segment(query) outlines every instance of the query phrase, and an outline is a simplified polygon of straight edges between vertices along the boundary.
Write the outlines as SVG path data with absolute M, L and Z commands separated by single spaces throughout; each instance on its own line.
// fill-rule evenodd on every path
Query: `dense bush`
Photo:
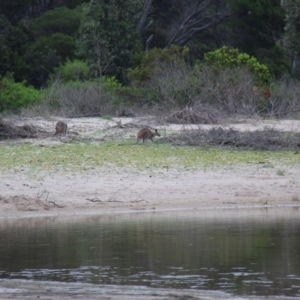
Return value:
M 223 68 L 216 72 L 208 65 L 202 65 L 201 69 L 195 68 L 193 72 L 193 78 L 194 84 L 198 86 L 199 99 L 203 103 L 207 104 L 223 113 L 236 114 L 234 113 L 252 115 L 257 112 L 257 106 L 261 97 L 253 92 L 254 80 L 252 73 L 248 71 L 248 69 L 243 67 Z
M 50 80 L 51 78 L 50 85 L 54 80 L 58 78 L 63 82 L 88 80 L 89 78 L 89 68 L 86 62 L 78 59 L 70 60 L 68 59 L 67 61 L 56 68 L 54 73 L 50 75 Z
M 63 115 L 71 117 L 78 116 L 113 114 L 121 103 L 121 101 L 114 91 L 114 83 L 114 79 L 100 79 L 102 80 L 88 81 L 71 81 L 65 82 L 55 81 L 47 90 L 45 100 L 42 105 L 48 108 L 47 111 L 53 114 Z
M 44 36 L 51 35 L 57 33 L 61 33 L 65 35 L 73 36 L 77 33 L 80 23 L 82 16 L 82 14 L 79 9 L 70 9 L 66 7 L 59 7 L 52 10 L 46 12 L 35 20 L 34 25 L 34 31 L 36 36 Z
M 146 53 L 141 62 L 140 66 L 128 70 L 128 76 L 130 80 L 135 81 L 139 83 L 150 79 L 162 72 L 166 68 L 176 70 L 174 69 L 179 69 L 186 66 L 185 59 L 189 52 L 189 49 L 186 47 L 180 47 L 175 45 L 171 45 L 168 49 L 162 49 L 156 48 L 152 49 Z
M 15 111 L 21 108 L 21 107 L 28 106 L 32 104 L 36 103 L 42 100 L 43 96 L 43 92 L 35 89 L 31 86 L 26 86 L 24 82 L 15 82 L 11 74 L 4 77 L 0 76 L 0 91 L 1 89 L 0 98 L 0 111 L 11 110 Z
M 257 85 L 264 85 L 269 84 L 271 80 L 271 76 L 268 67 L 258 62 L 256 58 L 249 55 L 245 53 L 240 53 L 238 49 L 228 48 L 230 47 L 223 46 L 221 48 L 211 52 L 206 53 L 204 56 L 204 62 L 211 65 L 215 69 L 244 67 L 254 74 L 254 77 Z
M 130 95 L 131 99 L 136 99 L 140 104 L 151 105 L 158 105 L 166 107 L 183 107 L 192 101 L 190 96 L 193 92 L 189 79 L 191 68 L 186 62 L 186 58 L 189 52 L 188 47 L 179 47 L 175 45 L 171 45 L 171 47 L 167 49 L 161 49 L 155 48 L 150 50 L 144 57 L 139 67 L 133 69 L 129 69 L 128 76 L 130 78 L 132 88 L 130 94 L 128 90 L 126 96 Z
M 270 91 L 269 95 L 266 100 L 267 100 L 266 112 L 272 117 L 293 117 L 300 118 L 300 84 L 299 80 L 294 79 L 286 75 L 270 84 Z

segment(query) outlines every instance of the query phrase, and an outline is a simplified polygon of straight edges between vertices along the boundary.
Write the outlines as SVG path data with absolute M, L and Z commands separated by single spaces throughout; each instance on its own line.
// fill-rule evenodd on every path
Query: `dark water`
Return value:
M 286 209 L 266 209 L 211 211 L 195 211 L 104 216 L 30 218 L 21 220 L 5 219 L 0 220 L 0 278 L 23 279 L 101 284 L 148 286 L 158 288 L 181 288 L 225 291 L 237 295 L 280 295 L 300 297 L 300 209 L 296 208 Z

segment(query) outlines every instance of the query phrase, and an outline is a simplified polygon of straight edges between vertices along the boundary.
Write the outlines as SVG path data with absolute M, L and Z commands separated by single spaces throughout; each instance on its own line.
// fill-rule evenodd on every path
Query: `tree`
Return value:
M 299 52 L 300 46 L 300 1 L 298 0 L 284 0 L 283 3 L 283 7 L 285 8 L 286 12 L 286 18 L 285 35 L 284 44 L 285 48 L 292 57 L 293 65 L 294 70 L 296 66 L 296 61 L 299 60 L 300 56 L 300 50 Z
M 199 0 L 197 1 L 191 0 L 184 2 L 181 13 L 178 19 L 173 22 L 167 43 L 166 47 L 170 46 L 171 44 L 175 44 L 181 46 L 185 45 L 195 37 L 198 33 L 215 26 L 225 21 L 230 15 L 229 6 L 228 8 L 227 0 Z
M 28 7 L 29 7 L 33 4 L 34 0 L 13 0 L 15 1 L 9 0 L 1 0 L 0 3 L 0 11 L 11 23 L 15 25 L 18 21 L 24 17 L 28 11 Z
M 57 67 L 69 58 L 70 59 L 74 58 L 75 54 L 75 37 L 79 28 L 81 19 L 83 15 L 79 8 L 77 9 L 70 9 L 66 7 L 58 7 L 45 13 L 36 19 L 28 21 L 28 28 L 30 28 L 32 36 L 32 40 L 26 45 L 26 52 L 24 56 L 27 63 L 30 67 L 26 79 L 29 83 L 37 87 L 46 86 L 49 74 L 53 72 L 55 67 Z
M 145 0 L 143 12 L 139 25 L 139 30 L 144 33 L 145 46 L 148 50 L 150 41 L 151 41 L 153 47 L 168 48 L 172 43 L 181 46 L 188 45 L 190 41 L 194 40 L 198 35 L 226 21 L 230 16 L 230 12 L 228 4 L 228 0 L 161 0 L 163 1 L 155 0 Z M 146 23 L 146 14 L 148 14 L 148 18 Z
M 26 62 L 24 56 L 26 43 L 28 43 L 29 39 L 29 35 L 25 28 L 21 24 L 14 26 L 11 23 L 4 15 L 0 15 L 0 75 L 4 75 L 8 73 L 13 73 L 14 77 L 17 81 L 21 81 L 25 78 L 29 67 Z
M 96 77 L 100 77 L 104 75 L 115 76 L 122 82 L 126 82 L 126 76 L 127 70 L 132 64 L 136 55 L 140 49 L 140 38 L 137 29 L 142 3 L 138 0 L 112 0 L 110 1 L 100 0 L 86 5 L 84 11 L 84 17 L 81 23 L 78 36 L 76 53 L 79 57 L 87 60 Z
M 249 0 L 228 0 L 233 14 L 230 21 L 231 39 L 231 43 L 230 45 L 243 51 L 255 56 L 258 56 L 260 49 L 265 48 L 270 48 L 274 47 L 275 43 L 279 41 L 284 32 L 284 25 L 285 13 L 281 5 L 280 0 L 255 0 L 257 1 Z
M 228 0 L 233 14 L 228 25 L 227 31 L 229 35 L 227 45 L 239 49 L 239 50 L 257 58 L 262 63 L 267 65 L 272 75 L 281 76 L 282 74 L 291 71 L 287 57 L 279 43 L 284 33 L 285 17 L 285 13 L 280 0 L 255 0 Z
M 223 46 L 231 46 L 258 58 L 260 62 L 267 64 L 273 74 L 277 76 L 290 70 L 288 60 L 283 50 L 278 43 L 284 32 L 284 22 L 285 14 L 283 9 L 279 0 L 189 0 L 144 0 L 144 7 L 142 16 L 139 27 L 142 34 L 146 50 L 155 47 L 162 48 L 166 48 L 173 44 L 181 46 L 187 45 L 190 50 L 190 58 L 193 60 L 203 58 L 204 53 L 214 50 Z M 274 62 L 270 62 L 270 57 L 275 58 Z M 144 18 L 147 12 L 147 19 Z
M 52 10 L 47 11 L 42 15 L 34 20 L 33 26 L 33 30 L 36 36 L 48 36 L 53 34 L 60 33 L 71 36 L 75 36 L 78 31 L 82 17 L 82 12 L 78 9 L 70 9 L 66 7 L 59 7 Z
M 151 9 L 153 0 L 144 0 L 144 6 L 143 4 L 142 14 L 139 22 L 137 28 L 139 32 L 141 32 L 143 28 L 146 21 L 147 17 L 148 16 Z

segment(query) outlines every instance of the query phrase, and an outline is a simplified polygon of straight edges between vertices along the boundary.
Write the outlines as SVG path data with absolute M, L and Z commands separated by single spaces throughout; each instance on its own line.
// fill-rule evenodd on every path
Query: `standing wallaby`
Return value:
M 156 136 L 160 136 L 160 135 L 157 130 L 156 128 L 153 133 L 150 129 L 146 128 L 143 128 L 141 129 L 137 132 L 137 142 L 135 143 L 138 143 L 140 139 L 143 139 L 143 143 L 147 142 L 147 139 L 150 139 L 153 143 L 153 137 Z
M 56 128 L 55 128 L 56 130 L 55 135 L 61 134 L 66 135 L 68 126 L 67 125 L 67 124 L 61 121 L 58 121 L 56 124 Z

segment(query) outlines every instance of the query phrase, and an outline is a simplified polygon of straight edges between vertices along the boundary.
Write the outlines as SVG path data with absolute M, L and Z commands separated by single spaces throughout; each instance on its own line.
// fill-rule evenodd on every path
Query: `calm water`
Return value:
M 295 208 L 287 209 L 270 209 L 210 211 L 195 211 L 104 216 L 30 218 L 20 220 L 0 219 L 0 278 L 44 280 L 48 281 L 79 282 L 98 284 L 137 285 L 159 288 L 182 288 L 225 291 L 237 295 L 271 295 L 300 296 L 300 209 Z

